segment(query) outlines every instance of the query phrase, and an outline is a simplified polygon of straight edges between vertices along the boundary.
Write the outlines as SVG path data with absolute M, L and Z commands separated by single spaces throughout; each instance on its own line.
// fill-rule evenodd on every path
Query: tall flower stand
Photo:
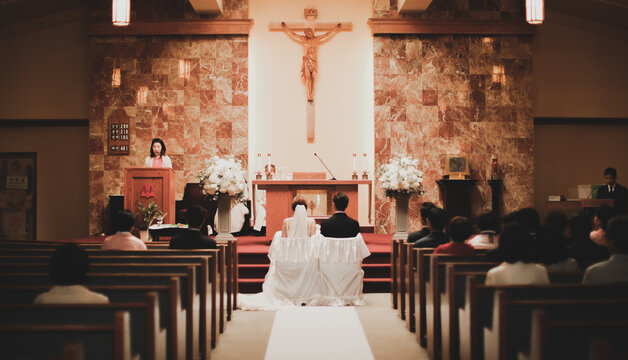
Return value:
M 395 193 L 394 196 L 395 200 L 396 216 L 396 231 L 392 239 L 395 240 L 406 240 L 408 236 L 408 218 L 409 200 L 411 195 L 407 193 Z
M 217 198 L 217 209 L 218 217 L 216 226 L 216 230 L 218 234 L 215 239 L 217 242 L 222 241 L 228 241 L 234 239 L 234 238 L 230 231 L 231 229 L 230 222 L 231 200 L 231 196 L 227 194 L 220 193 Z

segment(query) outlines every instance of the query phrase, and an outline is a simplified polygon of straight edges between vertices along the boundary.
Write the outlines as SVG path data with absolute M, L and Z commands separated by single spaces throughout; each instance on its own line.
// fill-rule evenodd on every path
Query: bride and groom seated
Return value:
M 283 306 L 298 305 L 330 305 L 335 306 L 363 304 L 362 293 L 362 281 L 364 273 L 361 267 L 362 260 L 370 254 L 359 232 L 359 223 L 347 216 L 344 212 L 348 204 L 348 197 L 343 193 L 339 193 L 334 196 L 335 214 L 328 219 L 322 222 L 319 234 L 314 219 L 307 217 L 307 201 L 301 196 L 295 197 L 292 204 L 294 215 L 284 220 L 281 234 L 274 237 L 268 256 L 271 263 L 263 285 L 263 292 L 254 296 L 241 296 L 239 302 L 242 309 L 272 309 Z

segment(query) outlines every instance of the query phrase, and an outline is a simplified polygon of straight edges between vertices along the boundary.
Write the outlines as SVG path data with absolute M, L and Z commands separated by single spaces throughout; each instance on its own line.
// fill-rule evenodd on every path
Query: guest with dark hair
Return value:
M 104 240 L 101 248 L 104 250 L 146 250 L 147 248 L 145 244 L 138 238 L 134 236 L 130 232 L 135 223 L 135 217 L 129 210 L 121 210 L 116 213 L 113 220 L 116 233 L 108 237 Z
M 195 206 L 187 212 L 188 229 L 185 233 L 177 235 L 170 240 L 169 249 L 216 249 L 217 246 L 215 241 L 200 231 L 207 217 L 207 212 L 202 206 Z
M 546 269 L 542 266 L 532 263 L 533 255 L 533 251 L 528 229 L 515 222 L 505 226 L 501 235 L 498 247 L 498 252 L 503 261 L 500 265 L 489 270 L 487 274 L 486 281 L 486 285 L 504 285 L 549 284 L 549 279 Z
M 462 256 L 474 256 L 473 246 L 464 243 L 472 234 L 473 227 L 471 222 L 466 217 L 456 216 L 449 221 L 446 227 L 446 233 L 450 240 L 450 242 L 445 244 L 440 245 L 435 249 L 434 254 L 444 254 Z
M 480 233 L 472 237 L 467 243 L 473 247 L 492 248 L 496 248 L 499 240 L 499 233 L 501 225 L 499 217 L 495 216 L 492 212 L 486 212 L 477 217 L 476 221 L 476 225 Z
M 606 236 L 606 229 L 608 221 L 615 215 L 615 209 L 612 207 L 607 205 L 603 205 L 598 208 L 595 217 L 593 221 L 594 230 L 590 234 L 591 239 L 595 244 L 609 248 L 610 247 L 607 241 Z
M 604 170 L 604 174 L 606 185 L 599 188 L 597 194 L 597 198 L 604 199 L 614 199 L 614 207 L 618 215 L 625 213 L 628 207 L 628 189 L 621 185 L 616 182 L 617 172 L 615 168 L 610 167 Z
M 571 250 L 572 257 L 576 260 L 581 270 L 585 269 L 592 264 L 609 258 L 609 250 L 602 246 L 595 244 L 590 237 L 592 222 L 591 217 L 582 212 L 575 215 L 569 219 L 569 230 L 573 247 Z
M 423 202 L 420 208 L 420 219 L 422 226 L 420 230 L 413 232 L 409 233 L 407 240 L 407 242 L 415 242 L 420 239 L 426 236 L 430 233 L 430 229 L 427 225 L 427 218 L 429 213 L 432 208 L 437 207 L 431 202 Z
M 568 226 L 568 218 L 563 212 L 553 211 L 548 213 L 545 220 L 545 224 L 548 228 L 553 234 L 553 235 L 559 237 L 567 246 L 570 241 L 565 235 L 565 232 Z
M 566 242 L 563 235 L 547 223 L 542 225 L 538 228 L 537 235 L 536 262 L 544 265 L 548 272 L 579 272 L 578 263 L 572 258 L 568 257 L 568 253 L 566 247 Z
M 587 268 L 583 280 L 583 284 L 599 284 L 622 283 L 628 282 L 628 216 L 625 215 L 612 218 L 608 223 L 607 230 L 607 235 L 608 241 L 612 255 L 608 260 L 595 264 Z
M 170 158 L 166 154 L 166 146 L 163 140 L 159 138 L 154 138 L 151 142 L 150 152 L 150 156 L 145 158 L 144 167 L 168 168 L 172 168 L 172 162 Z
M 333 198 L 334 207 L 336 211 L 330 218 L 322 221 L 321 224 L 321 234 L 326 237 L 343 238 L 348 238 L 357 236 L 360 231 L 359 222 L 348 216 L 345 212 L 349 202 L 349 197 L 344 193 L 340 192 L 335 194 Z
M 35 303 L 49 304 L 58 303 L 70 303 L 74 304 L 83 303 L 109 303 L 108 298 L 104 295 L 90 291 L 83 285 L 87 280 L 87 275 L 89 268 L 89 258 L 86 251 L 74 243 L 68 243 L 57 248 L 53 254 L 49 263 L 50 278 L 54 285 L 49 291 L 36 296 Z
M 538 211 L 532 208 L 523 208 L 515 212 L 515 221 L 519 223 L 526 231 L 530 235 L 533 237 L 535 236 L 540 221 L 540 217 Z
M 415 248 L 435 248 L 448 242 L 448 238 L 443 230 L 447 221 L 447 217 L 445 211 L 437 207 L 433 207 L 430 211 L 427 217 L 427 224 L 431 232 L 426 236 L 416 241 L 413 246 Z

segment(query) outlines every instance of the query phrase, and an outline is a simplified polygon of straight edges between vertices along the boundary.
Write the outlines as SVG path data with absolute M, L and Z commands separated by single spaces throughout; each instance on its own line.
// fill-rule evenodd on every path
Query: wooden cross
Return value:
M 314 22 L 317 17 L 317 9 L 313 8 L 306 8 L 304 12 L 306 20 L 305 22 L 271 22 L 268 28 L 272 31 L 282 30 L 291 38 L 299 43 L 303 46 L 304 52 L 301 74 L 307 90 L 307 136 L 308 142 L 312 142 L 314 138 L 314 92 L 318 69 L 318 59 L 317 55 L 319 45 L 328 40 L 339 31 L 343 30 L 350 31 L 352 28 L 352 22 L 322 23 L 316 23 Z M 320 35 L 314 35 L 318 31 L 325 31 L 325 33 Z M 303 35 L 297 33 L 294 31 L 304 31 Z

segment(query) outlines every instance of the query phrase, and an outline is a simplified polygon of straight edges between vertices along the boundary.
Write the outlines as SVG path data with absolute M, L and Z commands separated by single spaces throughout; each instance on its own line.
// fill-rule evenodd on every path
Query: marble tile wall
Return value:
M 164 139 L 176 174 L 176 198 L 181 200 L 186 182 L 197 182 L 196 176 L 204 160 L 214 155 L 234 154 L 247 168 L 248 154 L 248 36 L 148 36 L 100 37 L 89 37 L 90 81 L 89 126 L 89 201 L 90 235 L 106 230 L 109 195 L 123 194 L 124 167 L 143 166 L 144 157 L 148 156 L 151 139 L 157 137 Z M 130 124 L 130 155 L 109 155 L 107 149 L 107 129 L 109 118 L 127 118 Z M 134 1 L 135 16 L 155 19 L 191 16 L 189 9 L 178 2 L 156 1 L 153 7 Z M 248 16 L 247 0 L 225 1 L 226 10 L 222 17 L 240 18 Z M 179 60 L 189 61 L 190 67 L 189 77 L 185 79 L 179 77 Z M 112 87 L 112 71 L 117 67 L 121 69 L 121 83 L 119 87 Z M 147 87 L 146 103 L 138 102 L 137 90 Z
M 435 181 L 442 178 L 446 154 L 466 153 L 469 157 L 471 178 L 478 180 L 477 187 L 472 193 L 473 215 L 491 208 L 491 191 L 487 181 L 491 175 L 491 155 L 496 154 L 503 174 L 503 208 L 505 212 L 533 205 L 533 124 L 532 101 L 533 89 L 532 66 L 532 38 L 528 36 L 509 36 L 415 35 L 405 36 L 374 36 L 375 142 L 375 164 L 377 169 L 392 156 L 405 153 L 419 160 L 421 169 L 425 172 L 424 185 L 426 193 L 420 198 L 412 197 L 410 209 L 410 231 L 419 228 L 419 207 L 424 200 L 442 205 L 442 197 Z M 513 1 L 470 0 L 446 1 L 435 0 L 423 17 L 488 18 L 505 18 L 522 16 L 520 4 Z M 375 212 L 375 230 L 379 233 L 394 233 L 394 203 L 387 199 L 376 183 Z M 396 0 L 374 2 L 374 17 L 396 17 Z M 503 75 L 493 76 L 495 66 L 503 68 Z

